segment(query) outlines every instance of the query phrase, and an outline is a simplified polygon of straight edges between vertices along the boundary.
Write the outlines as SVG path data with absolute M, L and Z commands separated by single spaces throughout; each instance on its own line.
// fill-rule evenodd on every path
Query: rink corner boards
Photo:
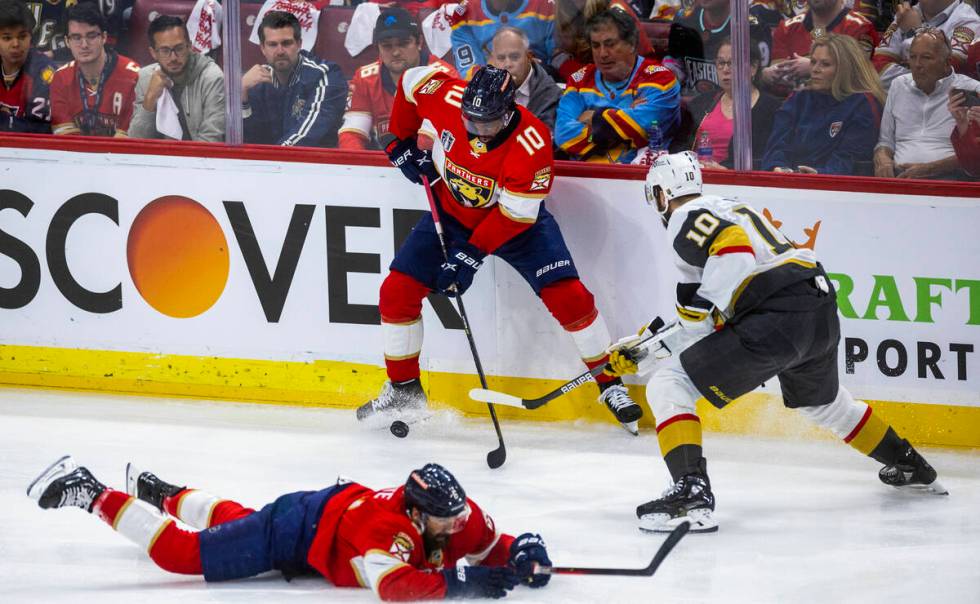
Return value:
M 312 407 L 353 408 L 376 395 L 385 379 L 384 367 L 338 361 L 293 362 L 25 346 L 0 345 L 0 386 L 81 390 L 138 395 Z M 980 448 L 980 411 L 979 407 L 868 400 L 873 409 L 911 441 L 925 445 Z M 741 398 L 721 412 L 700 400 L 698 408 L 706 431 L 776 437 L 829 439 L 827 434 L 811 426 L 799 414 L 784 408 L 778 395 L 758 391 Z M 534 411 L 498 406 L 497 411 L 502 418 L 529 421 L 573 421 L 612 422 L 606 410 L 596 402 L 596 388 L 584 386 Z M 434 407 L 451 408 L 468 417 L 485 415 L 486 405 L 468 399 L 468 390 L 479 385 L 475 375 L 423 371 L 424 386 Z M 520 396 L 533 398 L 560 385 L 558 380 L 488 376 L 489 388 Z M 645 401 L 644 387 L 631 384 L 630 392 L 637 401 Z M 641 422 L 648 430 L 654 427 L 649 408 L 643 403 L 647 412 Z

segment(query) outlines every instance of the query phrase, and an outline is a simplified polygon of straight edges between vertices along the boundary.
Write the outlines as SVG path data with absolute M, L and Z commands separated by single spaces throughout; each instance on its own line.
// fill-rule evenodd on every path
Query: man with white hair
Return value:
M 517 89 L 515 99 L 516 103 L 525 107 L 548 126 L 549 130 L 554 131 L 556 113 L 561 94 L 561 90 L 540 64 L 534 60 L 530 47 L 530 40 L 523 30 L 510 26 L 503 26 L 496 33 L 492 39 L 489 64 L 509 72 Z
M 737 200 L 702 194 L 702 175 L 697 158 L 691 151 L 658 157 L 651 166 L 645 185 L 646 201 L 656 209 L 664 224 L 681 280 L 677 285 L 677 328 L 656 320 L 640 332 L 657 331 L 662 339 L 637 351 L 638 339 L 622 339 L 609 358 L 610 374 L 643 373 L 657 369 L 647 385 L 647 399 L 656 419 L 659 446 L 674 483 L 662 496 L 637 507 L 641 531 L 666 532 L 687 519 L 693 532 L 716 532 L 715 503 L 703 453 L 701 426 L 694 403 L 702 396 L 719 410 L 776 376 L 786 407 L 797 409 L 814 423 L 828 429 L 856 449 L 883 464 L 878 477 L 887 485 L 946 494 L 926 460 L 864 402 L 856 401 L 839 382 L 837 359 L 840 330 L 835 291 L 812 249 L 796 247 L 761 213 Z
M 909 59 L 910 73 L 898 77 L 893 82 L 884 107 L 881 123 L 879 141 L 874 154 L 875 176 L 925 179 L 957 177 L 959 167 L 950 138 L 956 123 L 947 106 L 949 94 L 951 89 L 980 90 L 980 83 L 967 76 L 953 72 L 950 63 L 953 53 L 942 30 L 935 28 L 919 30 L 910 44 Z

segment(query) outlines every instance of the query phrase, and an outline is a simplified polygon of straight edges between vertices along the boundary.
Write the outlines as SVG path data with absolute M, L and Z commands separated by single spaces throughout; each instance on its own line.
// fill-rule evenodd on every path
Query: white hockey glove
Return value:
M 657 343 L 660 348 L 655 352 L 660 359 L 681 354 L 687 348 L 696 342 L 714 331 L 714 323 L 711 312 L 708 312 L 704 319 L 696 321 L 689 320 L 682 317 L 677 321 L 682 328 L 665 337 Z

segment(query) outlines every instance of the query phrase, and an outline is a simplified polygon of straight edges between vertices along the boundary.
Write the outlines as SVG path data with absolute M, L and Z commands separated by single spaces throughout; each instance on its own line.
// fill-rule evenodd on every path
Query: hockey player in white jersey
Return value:
M 647 202 L 658 211 L 667 229 L 681 279 L 677 286 L 677 321 L 683 326 L 647 350 L 635 351 L 636 339 L 623 339 L 611 353 L 609 373 L 618 375 L 656 370 L 647 386 L 647 399 L 656 418 L 659 446 L 674 483 L 661 497 L 636 508 L 642 531 L 666 532 L 684 520 L 692 521 L 692 531 L 716 531 L 718 525 L 712 516 L 715 505 L 702 448 L 702 432 L 694 401 L 702 397 L 720 409 L 774 377 L 778 378 L 785 404 L 832 432 L 858 450 L 883 464 L 878 477 L 887 485 L 945 494 L 935 471 L 918 452 L 864 402 L 856 401 L 838 382 L 837 353 L 840 331 L 835 292 L 813 250 L 797 247 L 751 206 L 731 199 L 702 194 L 702 176 L 696 157 L 690 151 L 658 158 L 650 168 L 645 184 Z

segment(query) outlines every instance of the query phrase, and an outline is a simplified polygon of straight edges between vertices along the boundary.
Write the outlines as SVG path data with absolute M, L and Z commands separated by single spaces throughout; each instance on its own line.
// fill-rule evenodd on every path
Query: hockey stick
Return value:
M 591 381 L 604 370 L 605 365 L 599 365 L 563 384 L 556 389 L 540 397 L 531 399 L 525 399 L 501 392 L 485 389 L 471 389 L 469 396 L 474 400 L 489 403 L 517 407 L 532 410 L 543 406 L 552 400 L 569 392 Z M 656 333 L 646 337 L 629 347 L 630 351 L 636 349 L 643 345 L 651 345 L 682 329 L 679 323 L 675 322 Z
M 487 383 L 464 306 L 461 292 L 457 291 L 455 298 L 457 307 L 469 345 L 483 390 L 487 388 Z M 506 450 L 499 422 L 493 404 L 487 402 L 488 409 L 497 435 L 499 446 L 487 454 L 487 464 L 492 470 L 501 467 L 506 460 Z M 422 179 L 444 260 L 449 262 L 442 226 L 431 186 L 426 176 L 422 174 Z
M 682 538 L 686 535 L 690 528 L 690 522 L 683 522 L 673 529 L 656 553 L 649 564 L 643 568 L 616 568 L 537 566 L 533 572 L 537 574 L 558 574 L 624 576 L 652 576 L 667 556 Z

